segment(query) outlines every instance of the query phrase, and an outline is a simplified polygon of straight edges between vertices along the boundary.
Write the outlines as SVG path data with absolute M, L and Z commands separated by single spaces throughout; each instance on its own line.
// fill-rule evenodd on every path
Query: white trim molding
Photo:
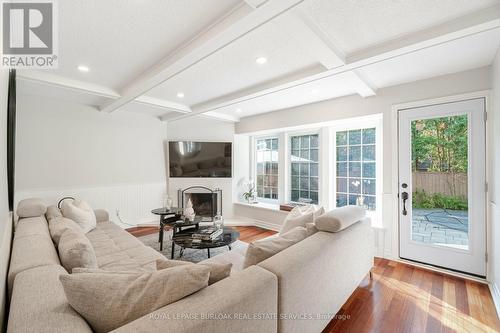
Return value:
M 488 284 L 496 310 L 497 314 L 497 316 L 500 317 L 500 290 L 498 286 L 494 283 L 490 283 Z

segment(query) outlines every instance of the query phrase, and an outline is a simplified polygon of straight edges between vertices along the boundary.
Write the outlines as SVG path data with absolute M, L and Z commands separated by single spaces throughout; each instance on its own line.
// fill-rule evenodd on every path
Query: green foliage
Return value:
M 427 209 L 438 208 L 456 210 L 468 210 L 468 200 L 462 197 L 452 196 L 447 196 L 440 193 L 428 194 L 422 190 L 416 190 L 413 194 L 413 208 L 420 208 Z
M 467 172 L 468 160 L 468 119 L 466 114 L 460 116 L 456 116 L 418 120 L 412 121 L 411 127 L 412 139 L 412 167 L 415 172 L 421 163 L 427 165 L 427 171 L 436 172 L 441 172 L 460 173 Z

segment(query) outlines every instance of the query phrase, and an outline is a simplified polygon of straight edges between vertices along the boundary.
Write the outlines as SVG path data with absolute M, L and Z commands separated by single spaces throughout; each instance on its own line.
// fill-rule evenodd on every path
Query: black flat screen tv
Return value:
M 191 177 L 216 178 L 232 178 L 232 143 L 228 142 L 207 142 L 185 141 L 171 141 L 169 144 L 169 163 L 170 177 L 174 178 L 179 177 L 187 178 Z

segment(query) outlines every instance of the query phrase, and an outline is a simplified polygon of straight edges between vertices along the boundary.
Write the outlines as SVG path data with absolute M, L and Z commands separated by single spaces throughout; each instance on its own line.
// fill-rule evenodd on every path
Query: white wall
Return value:
M 491 275 L 492 289 L 498 313 L 500 314 L 500 52 L 498 52 L 495 59 L 492 69 L 492 84 L 493 88 L 491 106 L 489 116 L 489 130 L 491 134 L 489 142 L 490 148 L 490 191 L 489 202 L 491 225 L 491 231 L 489 239 L 491 243 L 490 250 L 490 271 Z
M 7 175 L 7 138 L 6 134 L 7 124 L 8 78 L 8 71 L 3 69 L 0 72 L 0 133 L 3 133 L 0 136 L 0 278 L 2 282 L 0 285 L 0 330 L 3 330 L 5 320 L 6 292 L 6 278 L 10 255 L 10 251 L 12 231 L 12 218 L 8 208 Z
M 396 195 L 393 191 L 393 176 L 397 171 L 392 167 L 394 142 L 393 133 L 396 125 L 393 120 L 391 107 L 396 104 L 459 94 L 470 92 L 490 89 L 491 85 L 490 78 L 491 67 L 485 67 L 479 69 L 453 74 L 386 88 L 378 90 L 376 96 L 364 98 L 355 95 L 278 111 L 250 117 L 243 118 L 236 126 L 236 134 L 246 134 L 264 132 L 274 129 L 318 124 L 356 117 L 378 114 L 383 114 L 383 215 L 383 222 L 387 230 L 385 234 L 385 241 L 379 239 L 379 244 L 385 244 L 384 254 L 389 257 L 397 257 L 397 230 L 392 231 L 394 218 L 394 207 L 397 203 Z
M 168 123 L 167 132 L 168 141 L 191 141 L 234 142 L 234 124 L 232 123 L 219 121 L 199 116 Z M 239 152 L 233 143 L 233 178 L 168 178 L 168 190 L 169 196 L 173 199 L 175 204 L 177 203 L 178 190 L 192 186 L 198 185 L 213 188 L 218 188 L 222 189 L 223 195 L 223 214 L 225 218 L 233 218 L 233 205 L 232 201 L 233 195 L 233 180 L 237 179 L 239 173 L 235 165 L 235 158 Z
M 77 196 L 87 200 L 94 208 L 107 208 L 115 222 L 119 222 L 115 215 L 117 208 L 123 220 L 130 224 L 144 223 L 156 220 L 155 216 L 150 214 L 150 210 L 162 205 L 162 199 L 166 191 L 166 169 L 163 145 L 166 138 L 166 124 L 149 116 L 126 112 L 102 113 L 90 106 L 30 95 L 19 95 L 18 99 L 17 116 L 16 171 L 16 201 L 26 197 L 36 196 L 44 198 L 49 203 L 57 203 L 57 200 L 66 195 Z

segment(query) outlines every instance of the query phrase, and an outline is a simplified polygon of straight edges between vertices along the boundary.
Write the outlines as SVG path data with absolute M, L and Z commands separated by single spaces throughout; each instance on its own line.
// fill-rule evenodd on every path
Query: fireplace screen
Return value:
M 208 220 L 208 221 L 212 221 L 218 212 L 222 213 L 222 191 L 219 189 L 215 189 L 213 190 L 205 187 L 197 186 L 195 187 L 191 187 L 183 190 L 179 190 L 179 197 L 178 199 L 181 204 L 181 208 L 184 208 L 189 200 L 191 200 L 196 216 L 198 216 Z

